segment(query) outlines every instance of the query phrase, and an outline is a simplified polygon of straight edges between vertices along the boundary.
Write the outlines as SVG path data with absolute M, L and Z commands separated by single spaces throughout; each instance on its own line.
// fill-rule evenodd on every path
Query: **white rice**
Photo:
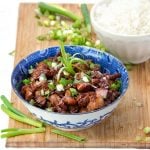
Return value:
M 103 28 L 113 33 L 129 35 L 141 35 L 150 33 L 150 0 L 101 0 L 96 10 L 95 11 L 95 18 L 98 24 Z

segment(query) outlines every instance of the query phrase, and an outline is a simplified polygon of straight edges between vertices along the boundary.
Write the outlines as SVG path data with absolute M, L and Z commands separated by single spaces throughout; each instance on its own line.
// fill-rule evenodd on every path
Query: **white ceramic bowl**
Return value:
M 124 35 L 113 33 L 112 33 L 106 29 L 102 28 L 97 22 L 95 19 L 95 11 L 101 3 L 105 3 L 106 2 L 105 0 L 101 0 L 101 1 L 95 4 L 92 8 L 90 16 L 91 18 L 91 22 L 97 36 L 104 44 L 107 47 L 111 53 L 120 59 L 125 63 L 131 63 L 136 64 L 141 63 L 149 59 L 150 57 L 150 34 L 144 35 Z
M 25 105 L 28 110 L 38 118 L 46 123 L 62 130 L 66 130 L 75 131 L 85 129 L 90 127 L 102 121 L 105 117 L 109 116 L 116 107 L 121 100 L 121 98 L 125 93 L 128 87 L 128 74 L 126 69 L 122 63 L 117 59 L 111 55 L 110 54 L 99 51 L 93 48 L 82 46 L 65 46 L 66 51 L 72 55 L 76 53 L 79 53 L 84 56 L 85 59 L 90 59 L 94 61 L 96 63 L 101 65 L 101 68 L 103 72 L 112 74 L 118 72 L 121 74 L 121 79 L 122 85 L 120 90 L 121 94 L 115 101 L 105 107 L 91 112 L 83 113 L 78 113 L 70 114 L 51 112 L 48 111 L 32 105 L 25 100 L 20 91 L 21 89 L 21 82 L 28 74 L 28 70 L 32 64 L 34 66 L 36 63 L 41 61 L 47 58 L 55 56 L 60 50 L 61 49 L 57 46 L 53 47 L 51 47 L 43 50 L 37 51 L 29 55 L 25 58 L 20 61 L 16 66 L 13 71 L 11 79 L 12 86 L 15 92 L 18 96 L 20 101 Z

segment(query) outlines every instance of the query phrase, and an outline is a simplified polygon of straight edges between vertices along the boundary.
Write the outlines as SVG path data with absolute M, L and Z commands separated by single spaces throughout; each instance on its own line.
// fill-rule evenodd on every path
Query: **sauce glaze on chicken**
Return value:
M 36 106 L 46 110 L 55 112 L 64 113 L 76 113 L 89 112 L 106 106 L 114 101 L 120 94 L 120 89 L 121 83 L 119 79 L 121 77 L 120 73 L 111 74 L 103 73 L 102 74 L 101 69 L 98 64 L 94 64 L 91 60 L 83 60 L 70 55 L 66 53 L 68 60 L 70 61 L 73 59 L 77 61 L 72 61 L 71 65 L 74 72 L 70 72 L 65 66 L 62 59 L 64 57 L 60 52 L 57 56 L 46 59 L 38 63 L 33 67 L 29 69 L 29 77 L 23 80 L 23 84 L 21 88 L 21 92 L 26 101 Z

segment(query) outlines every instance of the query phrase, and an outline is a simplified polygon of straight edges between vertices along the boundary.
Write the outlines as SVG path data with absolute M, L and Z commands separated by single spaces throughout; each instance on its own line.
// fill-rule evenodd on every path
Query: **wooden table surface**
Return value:
M 51 133 L 50 131 L 52 127 L 46 127 L 46 133 L 34 134 L 30 135 L 26 135 L 10 138 L 7 141 L 6 146 L 9 147 L 127 147 L 146 148 L 150 148 L 150 143 L 142 142 L 140 143 L 135 141 L 135 137 L 138 135 L 144 136 L 143 131 L 140 129 L 150 125 L 150 59 L 149 61 L 135 66 L 132 71 L 129 72 L 130 81 L 128 90 L 118 107 L 115 110 L 110 117 L 106 119 L 99 124 L 91 128 L 75 133 L 78 135 L 85 137 L 87 137 L 88 141 L 84 143 L 79 143 Z M 36 37 L 44 32 L 44 28 L 37 26 L 37 22 L 34 16 L 34 9 L 36 8 L 36 4 L 21 3 L 23 4 L 20 4 L 18 25 L 18 29 L 16 43 L 16 50 L 14 66 L 24 57 L 36 50 L 44 48 L 51 46 L 58 45 L 56 41 L 46 41 L 40 42 L 36 40 Z M 11 99 L 15 106 L 17 108 L 27 114 L 31 115 L 28 111 L 22 104 L 17 96 L 12 91 L 12 95 Z M 9 127 L 27 128 L 31 128 L 31 126 L 10 119 L 9 123 Z M 73 11 L 80 15 L 79 5 L 65 4 L 62 6 Z M 137 106 L 137 103 L 141 103 L 143 105 L 141 107 Z

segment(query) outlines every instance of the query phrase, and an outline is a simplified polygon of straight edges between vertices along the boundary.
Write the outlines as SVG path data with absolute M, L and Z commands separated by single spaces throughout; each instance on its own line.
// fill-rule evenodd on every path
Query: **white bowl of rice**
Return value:
M 94 5 L 91 11 L 91 22 L 96 34 L 110 52 L 119 58 L 125 63 L 131 63 L 136 64 L 141 63 L 149 59 L 150 59 L 150 0 L 100 0 L 99 2 Z

